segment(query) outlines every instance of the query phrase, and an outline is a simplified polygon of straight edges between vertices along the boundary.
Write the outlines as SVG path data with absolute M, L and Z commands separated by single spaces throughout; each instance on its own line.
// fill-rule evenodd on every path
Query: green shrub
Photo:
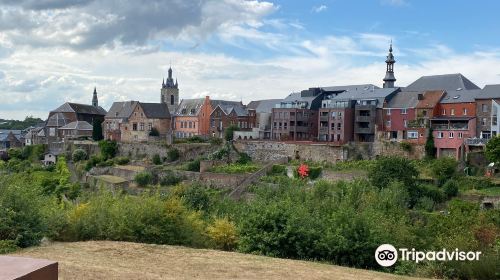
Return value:
M 95 166 L 100 167 L 109 167 L 114 165 L 114 160 L 112 159 L 107 159 L 109 160 L 102 161 L 96 164 L 98 165 Z
M 445 195 L 449 198 L 450 198 L 454 197 L 458 195 L 459 187 L 458 181 L 451 179 L 444 184 L 442 188 Z
M 100 140 L 99 143 L 100 152 L 102 156 L 104 159 L 105 160 L 115 157 L 118 151 L 118 145 L 116 141 L 106 140 Z
M 183 178 L 182 177 L 177 175 L 172 171 L 168 170 L 163 175 L 160 180 L 160 185 L 164 186 L 168 186 L 175 185 L 182 181 Z
M 157 128 L 153 127 L 152 126 L 150 133 L 149 131 L 149 136 L 157 137 L 161 135 L 160 134 Z
M 141 172 L 136 174 L 134 178 L 134 180 L 137 184 L 138 186 L 143 187 L 144 187 L 152 183 L 153 179 L 153 175 L 149 172 L 145 171 L 146 172 Z
M 418 172 L 416 169 L 408 159 L 400 157 L 381 157 L 375 161 L 374 165 L 369 169 L 368 177 L 371 183 L 375 186 L 379 188 L 383 188 L 388 186 L 392 181 L 398 181 L 402 182 L 404 186 L 410 187 L 414 185 L 415 181 L 418 176 Z
M 204 143 L 207 141 L 199 136 L 196 135 L 188 138 L 187 137 L 187 142 L 190 143 Z
M 406 142 L 401 142 L 400 145 L 400 147 L 403 151 L 410 152 L 412 151 L 413 147 L 410 143 Z
M 159 155 L 160 154 L 154 154 L 152 160 L 153 164 L 156 165 L 161 165 L 162 163 L 161 159 Z
M 312 180 L 316 179 L 321 175 L 322 171 L 322 167 L 316 166 L 310 166 L 309 169 L 309 175 L 308 177 Z
M 427 184 L 420 184 L 415 187 L 416 190 L 416 194 L 409 193 L 415 198 L 426 197 L 432 199 L 435 203 L 439 203 L 444 202 L 446 197 L 442 189 L 439 188 L 433 185 Z
M 0 255 L 14 252 L 19 249 L 19 248 L 14 240 L 0 240 Z
M 85 166 L 85 170 L 88 171 L 98 164 L 104 161 L 104 158 L 100 155 L 92 155 L 88 161 L 87 162 Z
M 220 145 L 224 142 L 223 141 L 221 138 L 215 137 L 211 137 L 209 141 L 211 145 Z
M 229 145 L 225 145 L 219 149 L 208 156 L 208 159 L 211 160 L 221 160 L 226 157 L 228 157 L 230 153 L 230 149 L 231 149 Z
M 433 175 L 438 181 L 438 183 L 440 186 L 455 175 L 457 170 L 458 162 L 454 159 L 450 157 L 441 157 L 441 158 L 434 160 L 431 165 L 431 171 Z
M 193 160 L 187 163 L 186 170 L 189 171 L 200 172 L 200 161 L 201 161 L 198 157 L 198 159 Z
M 252 159 L 247 153 L 241 152 L 243 153 L 239 153 L 239 157 L 237 161 L 236 162 L 236 163 L 241 164 L 246 164 L 251 162 L 252 160 Z
M 81 149 L 75 149 L 72 155 L 72 158 L 73 162 L 77 162 L 82 161 L 87 159 L 87 152 L 85 150 Z
M 416 204 L 415 207 L 416 209 L 425 211 L 430 212 L 434 210 L 435 202 L 433 199 L 426 196 L 423 196 L 418 199 Z
M 230 125 L 230 126 L 226 128 L 224 133 L 224 137 L 226 141 L 232 141 L 233 139 L 234 131 L 238 131 L 241 129 L 238 126 L 234 125 Z
M 123 156 L 122 157 L 118 157 L 114 158 L 114 162 L 118 165 L 125 165 L 129 163 L 130 161 L 131 160 L 127 157 Z
M 270 175 L 286 175 L 287 167 L 286 165 L 280 165 L 274 164 L 276 165 L 273 165 L 271 170 Z
M 7 153 L 10 159 L 16 159 L 23 160 L 26 158 L 23 158 L 22 149 L 18 148 L 9 148 L 7 151 Z
M 178 160 L 180 156 L 180 154 L 179 150 L 175 148 L 172 148 L 168 150 L 167 155 L 168 161 L 172 162 Z
M 247 173 L 252 173 L 257 171 L 261 168 L 259 165 L 253 164 L 241 164 L 235 163 L 233 164 L 221 165 L 213 167 L 210 171 L 216 173 L 226 173 L 230 174 Z
M 189 185 L 179 186 L 178 190 L 176 190 L 177 194 L 185 203 L 190 209 L 197 210 L 201 210 L 205 211 L 209 209 L 210 203 L 210 197 L 208 192 L 208 188 L 205 187 L 198 183 L 194 183 Z

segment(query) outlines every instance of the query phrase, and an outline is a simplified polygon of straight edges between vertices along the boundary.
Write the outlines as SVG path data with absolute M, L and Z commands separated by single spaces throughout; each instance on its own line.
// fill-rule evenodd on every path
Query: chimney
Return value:
M 423 100 L 424 99 L 424 95 L 421 93 L 419 93 L 418 96 L 418 100 Z

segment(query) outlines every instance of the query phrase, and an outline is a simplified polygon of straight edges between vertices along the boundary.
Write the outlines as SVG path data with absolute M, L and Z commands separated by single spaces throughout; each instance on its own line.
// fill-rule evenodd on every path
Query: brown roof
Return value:
M 423 94 L 423 99 L 419 101 L 416 107 L 417 108 L 434 108 L 439 102 L 446 92 L 442 90 L 435 90 L 433 91 L 425 91 Z

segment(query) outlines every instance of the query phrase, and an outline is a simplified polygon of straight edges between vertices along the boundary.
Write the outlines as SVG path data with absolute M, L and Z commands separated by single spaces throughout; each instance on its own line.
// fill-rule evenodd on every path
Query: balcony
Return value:
M 358 122 L 371 122 L 373 120 L 371 116 L 356 116 L 356 117 L 355 121 Z
M 373 134 L 374 132 L 374 131 L 373 127 L 356 127 L 355 126 L 354 133 L 361 134 Z
M 320 133 L 327 133 L 328 131 L 328 127 L 320 127 L 319 130 Z
M 320 121 L 323 122 L 328 122 L 329 118 L 328 114 L 327 116 L 320 116 Z
M 490 139 L 482 138 L 469 138 L 465 139 L 465 144 L 469 146 L 482 146 L 486 145 L 486 144 L 489 140 Z
M 420 118 L 422 119 L 412 120 L 408 120 L 407 126 L 409 127 L 407 128 L 426 128 L 427 126 L 428 120 L 426 119 Z
M 468 124 L 466 123 L 454 123 L 456 124 L 450 123 L 452 124 L 432 124 L 433 131 L 434 130 L 468 130 Z

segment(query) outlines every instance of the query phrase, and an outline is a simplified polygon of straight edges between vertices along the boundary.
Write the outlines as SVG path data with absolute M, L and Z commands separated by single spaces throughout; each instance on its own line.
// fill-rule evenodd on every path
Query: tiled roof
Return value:
M 416 107 L 417 108 L 434 108 L 439 102 L 443 96 L 444 95 L 444 91 L 440 90 L 437 90 L 433 91 L 428 91 L 424 92 L 423 97 L 423 99 L 419 101 Z
M 248 109 L 252 109 L 256 110 L 256 113 L 271 113 L 276 104 L 277 104 L 283 99 L 267 99 L 269 100 L 265 100 L 251 101 L 247 106 Z
M 340 92 L 348 90 L 353 90 L 355 91 L 359 89 L 366 89 L 364 88 L 371 89 L 379 89 L 379 87 L 375 85 L 371 84 L 362 84 L 358 85 L 352 85 L 338 86 L 334 86 L 320 87 L 322 90 L 327 91 L 331 91 L 336 92 L 336 91 Z
M 415 108 L 418 103 L 418 95 L 424 93 L 417 91 L 404 91 L 397 93 L 388 103 L 385 107 L 390 108 Z
M 370 88 L 359 88 L 356 90 L 350 90 L 343 92 L 332 98 L 332 100 L 340 101 L 357 100 L 372 100 L 377 99 L 377 107 L 382 108 L 385 100 L 386 101 L 401 89 L 397 88 L 374 88 L 376 89 Z
M 156 119 L 170 118 L 170 113 L 169 113 L 167 104 L 163 103 L 139 103 L 143 110 L 147 118 Z
M 126 119 L 130 117 L 133 112 L 133 111 L 138 103 L 138 101 L 126 101 L 124 102 L 114 102 L 111 107 L 109 111 L 106 115 L 106 118 L 115 118 Z
M 72 122 L 58 129 L 67 130 L 93 130 L 93 126 L 87 122 L 85 121 L 74 121 L 76 122 Z
M 430 76 L 423 76 L 418 79 L 406 87 L 406 90 L 411 91 L 416 91 L 439 90 L 455 90 L 459 89 L 466 90 L 481 89 L 468 79 L 461 74 L 457 74 L 434 75 Z
M 480 94 L 477 95 L 476 99 L 487 99 L 500 98 L 500 84 L 495 84 L 493 85 L 486 85 L 483 89 Z
M 475 97 L 481 95 L 482 90 L 478 89 L 475 90 L 464 90 L 456 91 L 458 90 L 451 91 L 447 91 L 441 100 L 440 103 L 446 104 L 451 103 L 470 103 L 475 102 Z
M 106 110 L 99 106 L 99 107 L 94 106 L 85 104 L 71 103 L 67 102 L 62 105 L 51 112 L 65 113 L 69 112 L 83 114 L 87 114 L 102 115 L 102 116 L 106 115 Z
M 199 98 L 201 99 L 182 99 L 175 113 L 178 116 L 198 116 L 198 115 L 203 104 L 205 100 L 204 98 Z
M 67 117 L 66 119 L 65 115 L 62 113 L 59 112 L 54 114 L 47 120 L 47 122 L 46 126 L 55 127 L 61 127 L 71 122 L 70 121 Z

